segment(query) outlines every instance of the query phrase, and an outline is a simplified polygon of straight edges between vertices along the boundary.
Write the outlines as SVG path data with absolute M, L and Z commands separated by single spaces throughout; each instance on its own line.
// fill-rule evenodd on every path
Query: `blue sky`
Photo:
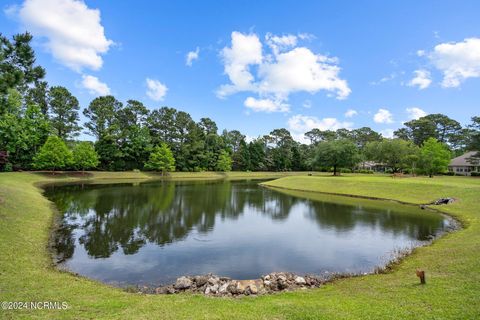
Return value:
M 195 120 L 208 116 L 216 121 L 220 129 L 238 129 L 252 138 L 277 128 L 286 127 L 301 141 L 304 132 L 316 127 L 322 129 L 353 128 L 369 126 L 388 135 L 406 120 L 428 113 L 444 113 L 466 125 L 472 116 L 480 114 L 480 1 L 301 1 L 114 1 L 39 0 L 13 1 L 4 0 L 0 22 L 0 32 L 9 36 L 28 29 L 36 36 L 34 43 L 39 63 L 47 69 L 47 79 L 50 85 L 63 85 L 78 97 L 83 108 L 97 95 L 111 93 L 124 102 L 129 99 L 140 100 L 151 109 L 167 105 L 189 112 Z M 191 65 L 186 62 L 190 51 Z

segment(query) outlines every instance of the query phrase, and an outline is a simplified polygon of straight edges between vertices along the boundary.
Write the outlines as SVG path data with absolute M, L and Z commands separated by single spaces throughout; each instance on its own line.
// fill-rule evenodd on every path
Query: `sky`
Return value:
M 111 94 L 124 103 L 131 98 L 141 101 L 150 109 L 166 106 L 189 112 L 196 121 L 203 117 L 211 117 L 220 129 L 239 130 L 251 139 L 277 128 L 288 128 L 297 141 L 304 141 L 303 133 L 314 128 L 322 130 L 368 126 L 388 137 L 406 121 L 431 113 L 444 113 L 466 126 L 472 117 L 480 114 L 480 1 L 210 1 L 161 1 L 1 0 L 0 32 L 9 37 L 19 32 L 30 31 L 34 36 L 33 46 L 37 54 L 37 62 L 48 70 L 46 79 L 51 86 L 60 85 L 67 87 L 79 100 L 84 109 L 94 97 Z

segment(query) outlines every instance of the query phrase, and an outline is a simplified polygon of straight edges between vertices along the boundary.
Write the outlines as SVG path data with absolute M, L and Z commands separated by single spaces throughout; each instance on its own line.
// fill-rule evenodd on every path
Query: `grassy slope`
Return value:
M 253 298 L 233 299 L 208 298 L 199 295 L 149 296 L 126 293 L 93 281 L 57 271 L 51 265 L 51 259 L 46 250 L 52 216 L 51 204 L 41 195 L 41 190 L 33 185 L 44 180 L 67 180 L 65 177 L 48 178 L 28 173 L 0 174 L 0 301 L 67 301 L 70 307 L 65 311 L 0 311 L 0 318 L 78 318 L 144 319 L 148 318 L 169 319 L 214 319 L 247 318 L 254 319 L 271 318 L 275 319 L 392 318 L 431 319 L 435 318 L 470 319 L 480 317 L 480 244 L 480 180 L 454 177 L 429 179 L 420 178 L 395 180 L 385 177 L 360 176 L 340 177 L 287 177 L 268 183 L 278 187 L 391 198 L 408 202 L 421 203 L 443 196 L 454 196 L 460 198 L 459 202 L 443 208 L 461 219 L 468 226 L 464 230 L 448 235 L 429 247 L 421 248 L 399 265 L 394 273 L 341 280 L 318 289 Z M 94 178 L 138 179 L 150 177 L 142 173 L 95 173 Z M 427 270 L 427 286 L 418 286 L 414 271 L 417 266 Z M 207 173 L 186 175 L 178 173 L 176 177 L 185 178 L 195 175 L 199 178 L 210 178 L 224 175 Z M 263 177 L 256 174 L 230 174 L 229 178 Z

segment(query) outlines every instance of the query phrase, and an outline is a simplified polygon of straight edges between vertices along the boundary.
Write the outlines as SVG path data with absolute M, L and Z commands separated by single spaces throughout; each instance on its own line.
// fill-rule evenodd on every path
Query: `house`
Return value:
M 450 165 L 449 163 L 448 170 L 451 172 L 453 172 L 458 175 L 471 175 L 471 172 L 480 172 L 480 158 L 472 158 L 476 155 L 480 153 L 477 151 L 471 151 L 462 155 L 451 160 Z
M 372 161 L 363 161 L 358 165 L 357 169 L 366 170 L 371 170 L 375 172 L 385 172 L 387 168 L 388 167 L 384 164 Z

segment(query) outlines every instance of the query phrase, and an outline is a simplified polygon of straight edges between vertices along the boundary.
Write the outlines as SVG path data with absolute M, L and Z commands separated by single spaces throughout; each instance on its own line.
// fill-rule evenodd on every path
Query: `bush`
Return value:
M 4 172 L 11 172 L 13 171 L 13 167 L 11 163 L 6 163 L 4 167 Z
M 455 176 L 455 172 L 451 171 L 446 171 L 448 172 L 444 172 L 443 175 L 450 176 Z
M 341 168 L 340 171 L 342 173 L 352 173 L 352 170 L 347 168 Z
M 475 176 L 476 177 L 480 176 L 480 172 L 471 172 L 471 176 Z
M 375 172 L 372 170 L 360 169 L 362 170 L 358 170 L 357 173 L 364 174 L 372 174 Z

